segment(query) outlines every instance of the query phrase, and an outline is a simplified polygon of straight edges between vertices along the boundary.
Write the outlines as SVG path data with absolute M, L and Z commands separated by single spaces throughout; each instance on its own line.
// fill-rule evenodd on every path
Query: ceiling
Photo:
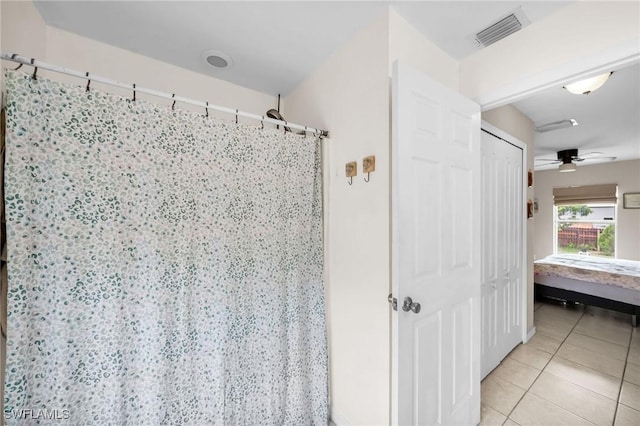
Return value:
M 577 126 L 535 134 L 535 158 L 557 158 L 556 151 L 578 148 L 579 155 L 597 151 L 607 157 L 616 157 L 616 161 L 635 159 L 640 158 L 640 63 L 622 69 L 614 70 L 613 74 L 601 88 L 587 95 L 573 95 L 561 87 L 550 88 L 524 100 L 514 102 L 514 106 L 533 121 L 536 127 L 566 119 L 574 119 L 578 122 Z M 536 165 L 536 170 L 557 169 L 557 165 Z M 608 161 L 592 159 L 580 162 L 578 166 Z
M 480 49 L 472 38 L 476 32 L 494 23 L 520 6 L 531 21 L 542 18 L 569 2 L 454 1 L 197 1 L 49 1 L 33 1 L 47 24 L 150 57 L 273 95 L 286 95 L 346 42 L 378 16 L 382 16 L 390 5 L 408 21 L 451 56 L 460 59 Z M 200 57 L 205 50 L 218 50 L 230 55 L 234 66 L 225 70 L 216 70 Z
M 541 19 L 571 2 L 455 1 L 225 1 L 50 1 L 34 1 L 47 24 L 131 51 L 272 95 L 289 93 L 343 44 L 377 17 L 382 16 L 389 5 L 425 36 L 454 58 L 463 59 L 480 49 L 474 39 L 474 34 L 519 8 L 531 23 Z M 581 153 L 595 151 L 622 159 L 640 158 L 640 70 L 637 66 L 616 72 L 603 88 L 587 96 L 571 95 L 558 86 L 513 104 L 538 125 L 575 117 L 580 126 L 536 135 L 536 158 L 553 158 L 559 149 L 578 148 Z M 202 57 L 203 51 L 214 49 L 231 56 L 232 67 L 222 70 L 212 68 Z

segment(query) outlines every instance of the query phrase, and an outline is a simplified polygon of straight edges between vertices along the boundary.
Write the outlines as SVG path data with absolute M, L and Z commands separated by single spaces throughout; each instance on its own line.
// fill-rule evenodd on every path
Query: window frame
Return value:
M 572 204 L 575 205 L 585 205 L 589 207 L 613 207 L 613 220 L 587 220 L 573 219 L 561 220 L 558 216 L 558 207 L 569 205 L 570 204 L 553 204 L 553 255 L 563 254 L 558 252 L 558 223 L 581 223 L 604 224 L 614 224 L 614 249 L 613 256 L 597 256 L 615 259 L 619 258 L 618 257 L 618 210 L 617 203 L 582 203 Z

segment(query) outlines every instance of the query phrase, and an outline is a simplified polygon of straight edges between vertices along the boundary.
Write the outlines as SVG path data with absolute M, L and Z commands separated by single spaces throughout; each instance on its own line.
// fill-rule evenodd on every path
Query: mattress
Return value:
M 558 277 L 618 287 L 640 292 L 640 261 L 604 258 L 590 256 L 565 254 L 567 255 L 552 255 L 534 262 L 534 268 L 535 282 L 540 282 L 539 277 Z

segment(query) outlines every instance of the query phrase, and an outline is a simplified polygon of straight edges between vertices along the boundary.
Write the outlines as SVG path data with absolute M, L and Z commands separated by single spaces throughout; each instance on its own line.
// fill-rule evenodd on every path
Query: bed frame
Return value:
M 631 315 L 632 326 L 637 328 L 640 315 L 640 303 L 635 302 L 640 295 L 637 291 L 589 282 L 557 277 L 540 276 L 535 275 L 535 297 L 546 297 L 585 304 L 616 311 Z M 581 291 L 575 291 L 578 287 Z M 608 294 L 602 295 L 603 291 Z M 600 294 L 597 297 L 594 293 Z

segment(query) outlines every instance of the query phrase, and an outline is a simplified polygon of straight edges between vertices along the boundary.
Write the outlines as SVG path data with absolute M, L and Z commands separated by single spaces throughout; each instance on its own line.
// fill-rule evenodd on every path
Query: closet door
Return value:
M 482 173 L 482 254 L 481 315 L 482 319 L 481 346 L 481 374 L 483 378 L 494 369 L 515 346 L 522 341 L 523 289 L 522 275 L 523 269 L 523 171 L 522 166 L 523 154 L 522 149 L 483 130 L 481 138 Z

